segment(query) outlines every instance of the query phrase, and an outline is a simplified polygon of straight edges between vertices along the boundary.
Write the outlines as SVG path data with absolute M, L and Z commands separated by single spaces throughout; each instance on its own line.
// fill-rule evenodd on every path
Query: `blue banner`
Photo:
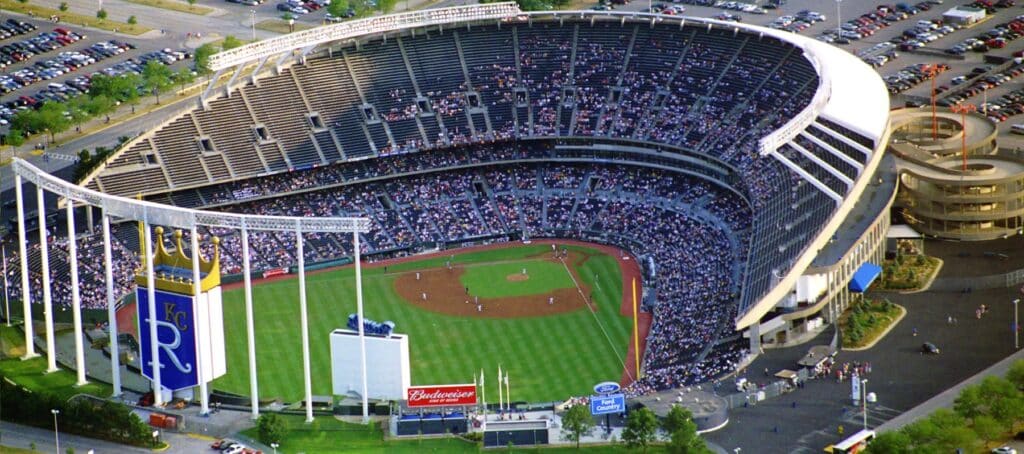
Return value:
M 161 386 L 174 391 L 197 386 L 198 380 L 195 326 L 192 296 L 159 291 L 155 291 L 156 301 L 157 347 L 161 374 Z M 143 375 L 152 380 L 151 341 L 150 336 L 148 295 L 146 288 L 137 288 L 137 297 L 140 355 Z
M 590 405 L 591 403 L 591 413 L 595 416 L 599 415 L 623 413 L 626 409 L 624 394 L 611 394 L 613 395 L 599 396 L 591 396 Z

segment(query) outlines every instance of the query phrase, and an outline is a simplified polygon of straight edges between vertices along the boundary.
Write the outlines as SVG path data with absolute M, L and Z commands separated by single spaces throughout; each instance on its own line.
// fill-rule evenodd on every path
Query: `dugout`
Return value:
M 483 439 L 484 448 L 495 447 L 507 447 L 510 443 L 517 446 L 544 445 L 549 444 L 548 420 L 528 420 L 524 421 L 487 421 Z
M 398 416 L 396 435 L 400 436 L 419 435 L 429 435 L 450 433 L 455 434 L 466 433 L 468 430 L 468 420 L 466 414 L 462 412 L 449 412 L 447 413 L 419 413 L 403 414 Z

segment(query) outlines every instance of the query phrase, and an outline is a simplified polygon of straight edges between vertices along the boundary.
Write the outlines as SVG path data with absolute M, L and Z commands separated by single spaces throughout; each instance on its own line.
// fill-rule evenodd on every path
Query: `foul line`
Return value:
M 596 309 L 591 306 L 578 282 L 563 258 L 559 257 L 559 261 L 560 261 L 573 282 L 582 299 L 589 309 L 595 321 L 601 330 L 615 355 L 624 369 L 628 377 L 634 381 L 636 380 L 629 371 L 624 360 L 615 347 L 615 345 L 607 331 L 596 314 Z

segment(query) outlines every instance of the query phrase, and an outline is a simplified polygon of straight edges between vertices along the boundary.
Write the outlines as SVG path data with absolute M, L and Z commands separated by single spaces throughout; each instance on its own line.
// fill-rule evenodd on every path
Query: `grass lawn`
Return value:
M 5 357 L 0 360 L 0 373 L 20 385 L 32 390 L 44 390 L 66 399 L 74 395 L 84 393 L 106 398 L 112 394 L 112 389 L 108 384 L 91 382 L 81 387 L 75 387 L 76 375 L 73 371 L 62 369 L 52 373 L 46 374 L 46 360 L 43 355 L 29 360 L 22 360 L 18 357 Z M 18 328 L 2 326 L 0 330 L 0 335 L 6 352 L 12 344 L 23 353 L 23 334 Z
M 282 34 L 288 33 L 291 31 L 287 21 L 280 19 L 268 19 L 256 23 L 255 28 Z M 316 27 L 307 23 L 294 22 L 294 31 L 300 31 L 310 29 Z
M 206 15 L 214 11 L 212 8 L 199 5 L 190 5 L 184 1 L 166 0 L 125 0 L 127 2 L 160 8 L 180 12 L 198 15 Z
M 495 375 L 499 365 L 510 374 L 511 392 L 514 399 L 537 402 L 561 400 L 570 396 L 587 394 L 595 382 L 620 378 L 631 332 L 631 318 L 618 315 L 622 294 L 621 275 L 615 258 L 587 248 L 590 257 L 580 266 L 579 276 L 595 290 L 594 298 L 601 310 L 594 312 L 584 309 L 555 316 L 511 319 L 472 319 L 437 314 L 401 300 L 392 288 L 398 272 L 442 266 L 450 258 L 456 263 L 476 263 L 522 259 L 551 249 L 541 245 L 459 254 L 388 266 L 388 275 L 381 267 L 364 270 L 364 300 L 367 319 L 395 321 L 397 332 L 409 334 L 412 384 L 469 383 L 483 368 L 488 377 Z M 258 376 L 261 398 L 279 397 L 291 402 L 303 396 L 301 345 L 297 279 L 260 284 L 253 288 Z M 332 330 L 346 325 L 348 314 L 355 312 L 353 269 L 348 268 L 307 276 L 313 394 L 331 395 L 331 371 L 328 336 Z M 249 389 L 243 292 L 240 288 L 223 292 L 228 373 L 213 383 L 215 389 L 248 395 Z M 568 279 L 568 273 L 562 268 L 558 271 Z
M 562 264 L 543 260 L 528 260 L 514 262 L 472 266 L 467 267 L 465 273 L 459 278 L 463 285 L 469 287 L 471 296 L 486 298 L 533 295 L 563 288 L 573 288 L 574 284 L 570 276 L 565 270 Z M 521 274 L 524 268 L 527 272 L 528 279 L 521 281 L 509 281 L 508 276 Z
M 33 14 L 37 17 L 45 18 L 53 15 L 60 16 L 62 24 L 80 25 L 110 31 L 116 30 L 119 32 L 131 35 L 140 35 L 152 29 L 138 24 L 132 25 L 126 23 L 109 20 L 101 20 L 93 16 L 82 15 L 70 12 L 62 12 L 57 9 L 34 5 L 30 3 L 10 2 L 3 2 L 3 8 L 8 11 L 11 11 L 23 14 Z
M 379 425 L 374 424 L 366 426 L 338 421 L 334 418 L 320 417 L 316 419 L 315 425 L 305 423 L 302 416 L 284 415 L 290 431 L 278 448 L 278 453 L 320 453 L 343 452 L 374 453 L 460 453 L 481 452 L 480 445 L 455 438 L 412 440 L 383 440 L 383 435 Z M 637 452 L 620 445 L 591 446 L 582 445 L 581 450 L 594 453 L 616 453 Z M 513 452 L 567 452 L 576 451 L 574 446 L 553 448 L 514 448 Z M 252 439 L 258 439 L 258 433 L 254 427 L 241 433 Z M 664 452 L 661 446 L 652 446 L 648 452 Z M 508 449 L 498 449 L 499 452 L 508 452 Z
M 20 448 L 0 445 L 0 454 L 31 454 L 38 453 L 41 451 L 37 451 L 26 449 Z

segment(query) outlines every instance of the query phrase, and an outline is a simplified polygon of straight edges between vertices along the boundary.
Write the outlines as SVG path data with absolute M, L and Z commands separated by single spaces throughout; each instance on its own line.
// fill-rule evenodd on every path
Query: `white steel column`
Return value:
M 200 303 L 201 287 L 200 262 L 200 256 L 197 225 L 193 223 L 191 230 L 192 266 L 194 297 L 194 303 L 193 314 L 196 316 L 201 313 L 198 309 Z M 209 414 L 209 396 L 206 382 L 204 376 L 204 371 L 201 367 L 197 372 L 197 376 L 199 380 L 201 410 L 199 414 L 204 415 Z M 197 363 L 200 365 L 204 364 L 204 359 L 200 356 L 205 353 L 199 348 L 197 348 Z M 199 347 L 198 338 L 198 333 L 194 330 L 193 334 L 196 336 L 196 346 Z
M 30 359 L 39 355 L 35 352 L 31 307 L 31 293 L 27 255 L 27 242 L 26 238 L 24 205 L 22 183 L 22 176 L 15 174 L 15 180 L 16 200 L 18 215 L 18 230 L 21 273 L 22 299 L 26 353 L 21 359 Z
M 246 318 L 250 384 L 251 408 L 251 418 L 256 420 L 259 416 L 257 367 L 256 360 L 254 322 L 252 295 L 248 234 L 247 228 L 244 220 L 241 227 L 242 243 L 243 275 Z
M 358 320 L 358 332 L 360 343 L 360 358 L 362 374 L 362 388 L 363 424 L 369 423 L 368 408 L 368 395 L 366 355 L 366 350 L 364 328 L 363 304 L 361 280 L 360 247 L 359 232 L 353 232 L 354 253 Z
M 154 398 L 154 406 L 163 406 L 162 386 L 157 334 L 155 294 L 154 257 L 154 250 L 151 228 L 148 222 L 148 215 L 143 216 L 147 219 L 143 221 L 144 235 L 144 243 L 143 248 L 145 256 L 141 258 L 145 263 L 146 271 L 149 320 L 147 320 L 150 340 L 150 358 L 153 382 Z
M 68 239 L 68 248 L 71 278 L 72 304 L 75 341 L 75 356 L 77 376 L 76 386 L 82 386 L 86 384 L 86 370 L 84 354 L 82 321 L 81 312 L 81 302 L 79 286 L 79 275 L 77 253 L 77 244 L 75 233 L 74 207 L 71 199 L 66 199 L 66 208 Z
M 306 422 L 309 423 L 313 422 L 311 376 L 309 344 L 308 319 L 306 295 L 304 263 L 304 252 L 302 230 L 301 225 L 297 223 L 296 228 L 296 233 L 298 260 L 299 292 L 301 317 L 301 333 L 306 405 Z
M 121 385 L 119 354 L 119 348 L 117 324 L 113 279 L 112 260 L 112 248 L 111 243 L 109 218 L 104 209 L 102 216 L 102 224 L 104 248 L 104 265 L 108 315 L 109 337 L 110 341 L 109 343 L 112 375 L 113 397 L 117 397 L 122 394 Z
M 40 259 L 42 279 L 41 285 L 42 290 L 47 362 L 46 374 L 57 371 L 54 332 L 53 311 L 54 307 L 52 297 L 49 257 L 49 247 L 44 205 L 44 190 L 37 186 L 37 205 L 40 247 Z

